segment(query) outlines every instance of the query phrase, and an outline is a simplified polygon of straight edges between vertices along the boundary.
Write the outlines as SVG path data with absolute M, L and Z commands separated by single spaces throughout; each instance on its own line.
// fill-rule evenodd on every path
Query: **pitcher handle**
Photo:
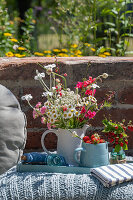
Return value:
M 52 129 L 50 130 L 46 130 L 42 135 L 41 140 L 41 144 L 44 151 L 45 152 L 49 154 L 53 154 L 53 153 L 57 154 L 57 151 L 51 152 L 47 150 L 44 144 L 44 139 L 47 134 L 53 132 L 51 133 L 55 133 L 58 138 L 57 130 Z
M 80 160 L 78 160 L 77 155 L 78 152 L 81 151 L 85 151 L 83 152 L 87 151 L 83 148 L 81 147 L 77 148 L 76 148 L 74 152 L 74 158 L 77 163 L 80 164 Z

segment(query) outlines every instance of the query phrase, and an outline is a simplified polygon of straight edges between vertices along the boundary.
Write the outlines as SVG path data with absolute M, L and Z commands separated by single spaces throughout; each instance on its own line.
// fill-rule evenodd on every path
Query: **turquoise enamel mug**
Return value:
M 107 141 L 106 143 L 93 144 L 85 143 L 83 141 L 82 146 L 83 147 L 75 149 L 74 153 L 74 157 L 75 161 L 80 165 L 78 166 L 85 167 L 93 168 L 97 167 L 104 166 L 109 164 L 109 156 L 108 149 L 108 145 Z M 80 156 L 79 154 L 80 151 Z

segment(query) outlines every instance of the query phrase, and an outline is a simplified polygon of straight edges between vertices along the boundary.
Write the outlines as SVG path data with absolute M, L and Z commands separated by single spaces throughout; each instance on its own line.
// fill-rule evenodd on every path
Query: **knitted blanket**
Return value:
M 0 200 L 133 200 L 133 181 L 125 182 L 112 187 L 107 188 L 103 186 L 98 179 L 90 175 L 86 174 L 81 175 L 71 174 L 51 173 L 33 172 L 29 173 L 29 172 L 22 173 L 16 172 L 16 167 L 14 167 L 4 174 L 0 176 Z

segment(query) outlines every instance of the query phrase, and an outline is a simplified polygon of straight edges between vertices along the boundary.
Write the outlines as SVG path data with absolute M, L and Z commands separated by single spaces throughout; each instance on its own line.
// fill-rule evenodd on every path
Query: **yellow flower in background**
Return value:
M 9 37 L 13 35 L 10 33 L 4 33 L 4 36 Z
M 51 51 L 49 50 L 45 50 L 44 53 L 49 53 L 50 55 Z
M 96 50 L 97 49 L 91 48 L 91 49 L 94 53 Z
M 58 49 L 53 49 L 54 52 L 60 52 L 60 50 Z
M 111 56 L 111 53 L 107 52 L 104 52 L 104 55 L 109 56 Z
M 35 25 L 36 21 L 37 20 L 32 19 L 32 23 L 34 23 Z
M 9 39 L 13 42 L 18 42 L 18 40 L 14 38 Z
M 85 43 L 83 44 L 89 47 L 92 46 L 88 43 Z
M 76 49 L 75 54 L 81 54 L 83 53 L 79 50 L 77 50 Z
M 18 54 L 14 54 L 15 56 L 16 57 L 21 58 L 26 56 L 24 55 Z
M 44 56 L 44 54 L 39 52 L 34 52 L 34 55 L 39 56 Z
M 68 50 L 66 49 L 61 49 L 62 52 L 68 52 Z
M 79 46 L 76 44 L 72 44 L 71 47 L 73 48 L 77 48 Z
M 13 21 L 9 21 L 9 22 L 12 26 L 14 23 Z
M 8 57 L 13 57 L 15 55 L 11 52 L 7 52 L 5 55 Z
M 63 53 L 60 53 L 56 56 L 61 57 L 68 57 L 68 55 Z
M 97 56 L 105 58 L 107 56 L 103 54 L 100 54 Z
M 26 50 L 26 48 L 22 47 L 18 47 L 18 50 Z

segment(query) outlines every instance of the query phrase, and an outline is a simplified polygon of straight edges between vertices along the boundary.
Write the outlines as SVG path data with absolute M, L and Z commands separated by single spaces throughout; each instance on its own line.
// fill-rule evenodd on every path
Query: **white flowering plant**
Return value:
M 31 105 L 30 101 L 32 98 L 31 94 L 28 94 L 22 97 L 22 100 L 27 100 L 28 104 L 32 107 L 33 111 L 33 118 L 41 117 L 41 123 L 47 124 L 48 129 L 55 128 L 71 129 L 82 128 L 84 124 L 88 124 L 90 119 L 93 119 L 100 110 L 105 107 L 109 107 L 111 105 L 110 101 L 113 95 L 114 94 L 110 93 L 105 101 L 99 104 L 97 103 L 97 99 L 95 98 L 96 88 L 100 88 L 98 87 L 97 82 L 107 78 L 109 74 L 105 73 L 95 78 L 90 77 L 89 75 L 88 79 L 84 79 L 82 82 L 78 82 L 75 87 L 75 91 L 70 90 L 67 86 L 66 78 L 67 74 L 61 75 L 57 73 L 57 68 L 56 64 L 52 64 L 45 66 L 39 64 L 42 68 L 46 70 L 46 74 L 48 74 L 50 78 L 50 83 L 48 87 L 44 81 L 45 77 L 45 73 L 39 73 L 36 69 L 36 75 L 34 79 L 40 82 L 44 90 L 42 95 L 48 99 L 44 102 L 38 102 L 35 107 Z M 61 82 L 64 81 L 64 84 Z

